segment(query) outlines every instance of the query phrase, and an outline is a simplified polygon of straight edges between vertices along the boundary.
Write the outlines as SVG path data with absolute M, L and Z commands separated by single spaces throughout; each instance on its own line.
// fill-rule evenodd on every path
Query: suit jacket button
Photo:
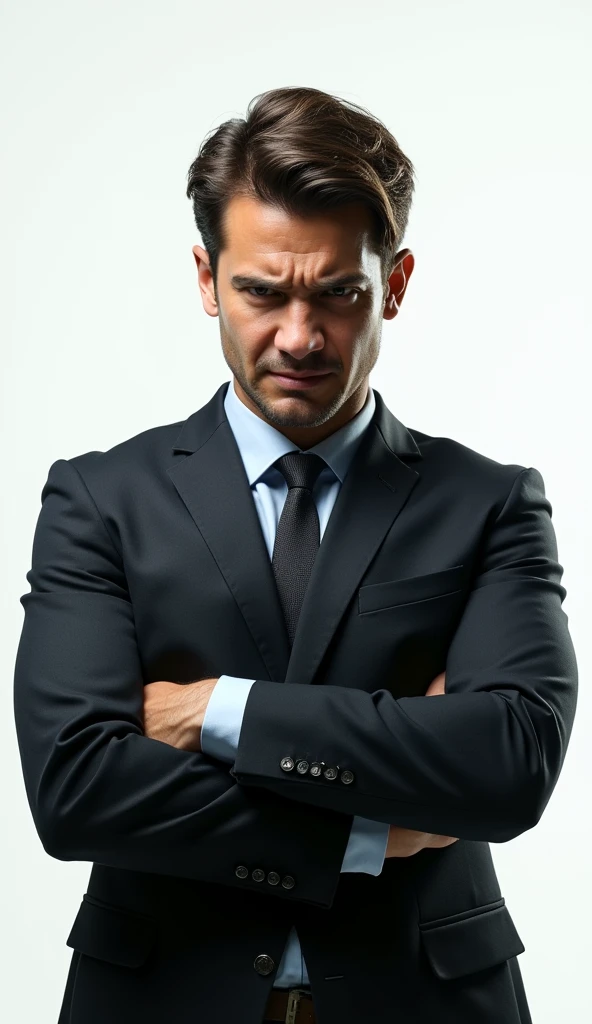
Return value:
M 281 883 L 284 888 L 289 889 L 293 888 L 295 884 L 295 881 L 293 877 L 289 875 L 285 875 Z
M 240 878 L 243 879 L 247 877 L 249 872 L 246 866 L 242 865 L 238 865 L 235 870 L 235 875 Z
M 330 767 L 326 768 L 323 774 L 326 778 L 330 780 L 334 780 L 337 776 L 339 770 L 338 766 L 334 767 Z
M 354 778 L 354 773 L 349 770 L 344 770 L 341 774 L 341 781 L 346 784 L 353 782 Z
M 310 775 L 317 777 L 321 775 L 325 762 L 313 762 L 310 766 Z
M 251 876 L 256 882 L 264 881 L 265 877 L 265 873 L 261 868 L 257 868 L 252 871 Z
M 294 767 L 294 760 L 288 756 L 283 758 L 280 762 L 281 768 L 285 771 L 291 771 Z
M 280 881 L 280 875 L 274 871 L 270 871 L 267 876 L 267 880 L 269 884 L 273 885 L 277 885 Z
M 268 954 L 259 954 L 254 961 L 254 967 L 257 972 L 262 975 L 269 975 L 275 968 L 275 962 Z
M 296 769 L 300 774 L 304 774 L 308 771 L 309 767 L 309 762 L 305 760 L 299 760 L 296 765 Z

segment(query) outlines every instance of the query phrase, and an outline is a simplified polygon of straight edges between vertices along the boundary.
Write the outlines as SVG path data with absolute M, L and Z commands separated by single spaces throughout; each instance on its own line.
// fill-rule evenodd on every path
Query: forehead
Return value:
M 370 210 L 362 203 L 352 203 L 334 209 L 308 215 L 304 217 L 288 213 L 280 208 L 252 197 L 234 196 L 226 206 L 224 221 L 227 257 L 234 263 L 244 259 L 295 259 L 298 263 L 308 257 L 317 260 L 324 257 L 363 266 L 373 248 L 372 230 L 373 222 Z

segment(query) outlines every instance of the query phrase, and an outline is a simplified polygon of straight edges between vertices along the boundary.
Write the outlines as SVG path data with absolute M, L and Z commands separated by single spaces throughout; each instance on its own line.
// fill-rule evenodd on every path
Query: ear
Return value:
M 383 319 L 392 319 L 397 315 L 407 287 L 408 282 L 415 264 L 414 256 L 411 250 L 406 248 L 401 250 L 395 257 L 395 264 L 388 280 L 388 286 L 383 313 Z
M 215 293 L 213 277 L 211 270 L 207 251 L 199 245 L 194 245 L 192 251 L 196 262 L 198 273 L 198 282 L 201 294 L 204 309 L 209 316 L 217 317 L 219 312 L 217 298 Z

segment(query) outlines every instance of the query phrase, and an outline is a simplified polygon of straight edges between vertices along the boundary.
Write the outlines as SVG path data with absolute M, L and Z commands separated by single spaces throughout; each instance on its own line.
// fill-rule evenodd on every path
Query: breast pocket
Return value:
M 435 600 L 459 593 L 465 580 L 466 572 L 464 565 L 458 565 L 447 569 L 421 575 L 366 585 L 358 589 L 358 614 L 363 615 L 378 612 L 406 605 Z

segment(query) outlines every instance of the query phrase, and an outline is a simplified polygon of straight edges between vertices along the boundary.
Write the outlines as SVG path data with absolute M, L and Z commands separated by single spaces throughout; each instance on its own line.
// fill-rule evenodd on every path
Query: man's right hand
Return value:
M 391 825 L 390 828 L 385 857 L 410 857 L 426 847 L 437 848 L 446 847 L 457 841 L 457 838 L 413 830 Z M 430 696 L 445 694 L 444 684 L 445 680 L 445 673 L 440 673 L 430 685 L 426 694 Z

